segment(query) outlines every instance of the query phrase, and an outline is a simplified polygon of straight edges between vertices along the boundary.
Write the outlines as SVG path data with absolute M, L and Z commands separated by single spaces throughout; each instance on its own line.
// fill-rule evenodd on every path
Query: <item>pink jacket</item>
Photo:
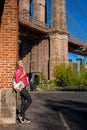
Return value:
M 20 67 L 16 70 L 15 79 L 16 83 L 19 83 L 17 82 L 22 81 L 26 87 L 27 86 L 29 85 L 27 78 L 27 75 L 26 74 L 20 79 L 21 74 L 22 76 L 23 69 L 24 68 Z

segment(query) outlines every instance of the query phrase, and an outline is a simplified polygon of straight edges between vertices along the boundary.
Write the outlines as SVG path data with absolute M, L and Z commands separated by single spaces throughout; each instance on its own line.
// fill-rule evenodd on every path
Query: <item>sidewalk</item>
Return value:
M 21 124 L 18 120 L 13 126 L 12 124 L 8 125 L 0 125 L 0 130 L 68 130 L 87 130 L 87 92 L 69 92 L 47 91 L 33 91 L 35 92 L 30 92 L 32 99 L 32 104 L 26 113 L 26 117 L 28 117 L 31 121 L 31 123 L 25 124 Z M 20 106 L 19 102 L 21 101 L 19 99 L 18 105 Z M 78 124 L 77 122 L 78 120 Z
M 20 123 L 17 119 L 16 124 L 4 125 L 0 126 L 0 130 L 65 130 L 65 129 L 60 118 L 59 113 L 59 106 L 56 105 L 58 104 L 61 96 L 59 96 L 59 94 L 61 95 L 61 92 L 52 91 L 54 92 L 46 91 L 48 92 L 44 91 L 34 91 L 30 92 L 30 94 L 32 98 L 32 103 L 30 107 L 27 111 L 26 113 L 26 117 L 30 119 L 31 121 L 31 122 L 27 124 L 24 124 Z M 21 101 L 19 96 L 17 105 L 18 107 L 16 108 L 20 108 L 20 105 Z M 65 99 L 65 92 L 63 95 L 64 101 Z
M 37 94 L 36 90 L 34 93 L 34 91 L 32 92 L 30 92 L 31 98 L 32 96 L 32 103 L 30 107 L 27 111 L 26 113 L 26 117 L 30 119 L 31 121 L 31 122 L 27 124 L 23 124 L 21 123 L 17 120 L 16 119 L 16 124 L 10 124 L 6 125 L 8 124 L 4 125 L 0 125 L 0 130 L 39 130 L 39 128 L 37 128 L 36 121 L 37 116 L 35 115 L 37 115 L 36 112 L 37 111 L 39 111 L 35 108 L 37 107 L 36 103 L 37 104 L 35 100 L 36 99 L 34 95 L 35 93 L 36 92 Z M 17 105 L 17 109 L 18 108 L 20 107 L 20 103 L 21 103 L 20 97 L 19 97 Z
M 10 124 L 8 125 L 0 125 L 0 130 L 16 130 L 16 124 Z

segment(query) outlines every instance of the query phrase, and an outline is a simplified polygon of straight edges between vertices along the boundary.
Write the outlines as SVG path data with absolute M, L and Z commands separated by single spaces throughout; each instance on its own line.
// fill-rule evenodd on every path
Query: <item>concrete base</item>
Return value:
M 1 88 L 0 91 L 0 124 L 12 124 L 16 123 L 16 99 L 12 92 L 12 88 Z

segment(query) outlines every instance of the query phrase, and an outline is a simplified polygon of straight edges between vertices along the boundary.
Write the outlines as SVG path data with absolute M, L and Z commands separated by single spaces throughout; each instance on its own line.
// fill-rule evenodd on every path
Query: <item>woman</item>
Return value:
M 30 95 L 26 89 L 26 88 L 29 84 L 28 83 L 27 77 L 24 67 L 22 60 L 19 60 L 18 62 L 18 66 L 16 71 L 15 78 L 16 83 L 20 82 L 21 80 L 24 84 L 25 88 L 24 87 L 20 93 L 21 99 L 21 103 L 20 114 L 18 114 L 18 117 L 21 123 L 30 123 L 30 119 L 29 121 L 25 116 L 25 113 L 28 108 L 32 102 L 31 96 Z

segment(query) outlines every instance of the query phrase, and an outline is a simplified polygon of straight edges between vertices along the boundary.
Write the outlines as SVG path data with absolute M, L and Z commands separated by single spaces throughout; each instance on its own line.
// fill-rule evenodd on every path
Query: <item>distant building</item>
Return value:
M 72 59 L 69 59 L 69 64 L 73 64 Z

